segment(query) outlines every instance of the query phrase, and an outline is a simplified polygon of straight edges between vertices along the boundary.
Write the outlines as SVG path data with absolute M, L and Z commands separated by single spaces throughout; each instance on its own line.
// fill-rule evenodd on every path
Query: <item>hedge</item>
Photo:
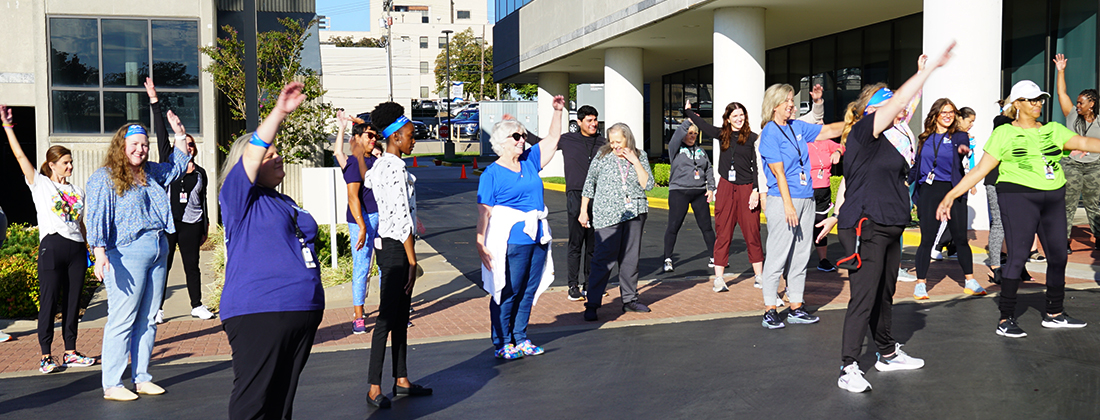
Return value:
M 39 291 L 37 265 L 39 246 L 39 236 L 37 227 L 30 227 L 24 224 L 11 224 L 7 230 L 7 239 L 0 251 L 0 319 L 36 318 L 39 311 Z M 93 271 L 90 267 L 85 274 L 85 285 L 81 298 L 81 308 L 85 308 L 98 288 L 102 283 L 95 279 Z

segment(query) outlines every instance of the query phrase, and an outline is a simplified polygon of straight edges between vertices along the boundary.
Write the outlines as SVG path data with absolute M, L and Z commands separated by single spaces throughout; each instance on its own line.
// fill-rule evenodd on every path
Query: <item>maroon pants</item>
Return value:
M 718 187 L 715 208 L 715 225 L 717 233 L 716 242 L 714 248 L 714 265 L 724 267 L 728 266 L 729 249 L 735 227 L 740 223 L 746 246 L 750 263 L 763 262 L 764 258 L 761 242 L 760 229 L 760 209 L 759 204 L 755 209 L 749 210 L 749 198 L 753 188 L 751 184 L 734 184 L 721 177 Z

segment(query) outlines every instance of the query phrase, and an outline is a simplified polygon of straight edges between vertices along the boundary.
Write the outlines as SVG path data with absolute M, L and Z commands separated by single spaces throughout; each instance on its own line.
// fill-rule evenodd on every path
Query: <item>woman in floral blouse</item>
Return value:
M 590 272 L 588 295 L 584 317 L 586 321 L 596 321 L 598 309 L 613 266 L 617 263 L 619 267 L 619 279 L 624 312 L 651 312 L 647 306 L 637 301 L 638 260 L 640 255 L 640 240 L 648 209 L 645 191 L 651 190 L 655 184 L 646 153 L 636 148 L 634 137 L 629 127 L 623 123 L 617 123 L 607 130 L 608 144 L 602 147 L 591 164 L 583 189 L 580 215 L 578 220 L 582 226 L 595 228 L 596 244 Z M 593 216 L 591 222 L 588 217 L 588 205 L 593 205 Z

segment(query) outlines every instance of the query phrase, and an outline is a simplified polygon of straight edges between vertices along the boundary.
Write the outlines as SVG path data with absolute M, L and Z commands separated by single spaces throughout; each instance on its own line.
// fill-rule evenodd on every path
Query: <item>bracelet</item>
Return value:
M 2 124 L 4 128 L 14 128 L 15 124 L 13 123 L 4 123 Z
M 177 141 L 181 141 L 186 139 L 188 135 L 184 134 L 176 134 L 173 138 Z
M 250 144 L 261 147 L 265 148 L 265 149 L 270 147 L 272 143 L 266 142 L 255 132 L 254 132 L 250 140 Z

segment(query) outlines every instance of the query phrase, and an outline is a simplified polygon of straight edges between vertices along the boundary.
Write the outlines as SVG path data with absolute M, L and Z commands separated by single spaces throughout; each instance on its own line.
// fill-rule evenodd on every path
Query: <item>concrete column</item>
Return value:
M 977 0 L 966 2 L 946 0 L 924 0 L 924 29 L 923 50 L 933 60 L 957 35 L 941 29 L 963 25 L 968 28 L 966 34 L 955 47 L 951 61 L 932 75 L 924 86 L 922 101 L 923 112 L 918 117 L 922 120 L 933 102 L 940 98 L 948 97 L 959 107 L 970 107 L 976 111 L 976 121 L 970 132 L 975 139 L 975 162 L 980 160 L 982 147 L 992 131 L 992 119 L 999 111 L 994 101 L 1001 97 L 1000 74 L 1002 35 L 1002 2 L 998 0 Z M 988 230 L 988 211 L 984 188 L 979 188 L 978 194 L 968 196 L 970 229 Z M 918 57 L 903 57 L 914 61 Z
M 758 7 L 729 7 L 714 10 L 713 55 L 714 79 L 714 125 L 721 126 L 721 117 L 726 105 L 732 102 L 739 102 L 745 106 L 748 112 L 748 121 L 752 130 L 759 133 L 761 109 L 765 82 L 765 9 Z M 716 138 L 712 143 L 715 151 L 720 149 Z M 713 153 L 714 163 L 712 167 L 717 168 L 717 153 Z
M 557 95 L 564 95 L 568 100 L 569 88 L 569 77 L 568 73 L 556 72 L 544 72 L 538 74 L 538 111 L 539 119 L 538 134 L 543 137 L 549 133 L 550 121 L 553 115 L 553 97 Z M 567 122 L 568 116 L 568 112 L 563 112 L 563 118 L 562 133 L 567 132 L 568 127 Z
M 641 48 L 625 47 L 606 49 L 605 54 L 604 85 L 604 110 L 601 110 L 607 129 L 617 123 L 625 123 L 629 126 L 635 137 L 636 145 L 641 148 L 645 148 L 646 139 L 642 138 L 644 117 L 643 112 L 643 56 Z

